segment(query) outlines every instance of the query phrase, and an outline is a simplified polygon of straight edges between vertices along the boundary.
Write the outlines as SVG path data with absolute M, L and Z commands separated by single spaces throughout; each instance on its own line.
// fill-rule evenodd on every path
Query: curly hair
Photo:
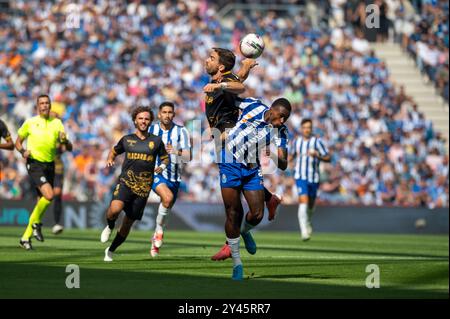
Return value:
M 150 122 L 153 122 L 154 118 L 154 115 L 150 107 L 146 106 L 139 106 L 132 110 L 132 111 L 131 115 L 133 123 L 134 123 L 138 114 L 144 112 L 148 112 L 150 115 Z

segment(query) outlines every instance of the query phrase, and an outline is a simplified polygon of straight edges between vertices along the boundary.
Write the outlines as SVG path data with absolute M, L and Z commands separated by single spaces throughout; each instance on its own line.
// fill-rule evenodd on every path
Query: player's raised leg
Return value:
M 119 200 L 112 200 L 111 204 L 110 205 L 107 210 L 106 215 L 107 226 L 104 229 L 101 234 L 101 239 L 100 239 L 102 243 L 106 243 L 108 241 L 111 234 L 115 226 L 116 221 L 121 211 L 123 210 L 124 206 L 124 202 Z
M 264 190 L 244 190 L 244 196 L 249 206 L 249 211 L 246 215 L 241 230 L 241 234 L 244 241 L 247 252 L 251 254 L 255 254 L 257 250 L 256 242 L 254 240 L 250 231 L 252 229 L 258 225 L 262 221 L 264 214 Z
M 268 189 L 264 187 L 264 200 L 269 213 L 268 220 L 271 221 L 275 218 L 276 212 L 278 207 L 282 201 L 282 196 L 278 194 L 272 194 Z

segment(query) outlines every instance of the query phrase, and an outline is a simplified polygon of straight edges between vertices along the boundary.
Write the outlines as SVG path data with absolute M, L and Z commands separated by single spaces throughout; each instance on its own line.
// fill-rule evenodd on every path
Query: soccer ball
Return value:
M 259 35 L 252 33 L 250 33 L 243 37 L 241 41 L 240 42 L 240 50 L 243 55 L 248 58 L 256 59 L 257 58 L 263 53 L 265 45 L 263 39 Z

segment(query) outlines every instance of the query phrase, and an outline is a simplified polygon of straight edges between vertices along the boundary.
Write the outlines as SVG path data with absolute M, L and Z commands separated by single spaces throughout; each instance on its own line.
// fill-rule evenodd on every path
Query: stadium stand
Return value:
M 322 165 L 322 184 L 319 198 L 321 203 L 339 204 L 449 207 L 448 156 L 442 136 L 415 106 L 414 101 L 390 81 L 387 66 L 372 51 L 364 34 L 348 16 L 341 17 L 339 1 L 333 1 L 326 11 L 318 6 L 307 8 L 323 15 L 318 19 L 310 19 L 308 14 L 291 16 L 287 13 L 253 11 L 248 14 L 232 12 L 233 27 L 222 26 L 217 17 L 218 7 L 211 1 L 84 1 L 79 11 L 67 11 L 69 2 L 10 1 L 9 10 L 0 12 L 0 68 L 0 115 L 8 124 L 14 138 L 21 123 L 32 116 L 35 96 L 47 91 L 53 99 L 54 108 L 61 113 L 69 135 L 74 142 L 74 152 L 63 155 L 66 167 L 65 198 L 81 201 L 101 200 L 108 196 L 116 178 L 117 171 L 104 169 L 108 150 L 124 132 L 133 129 L 128 113 L 135 105 L 156 105 L 165 100 L 173 100 L 178 107 L 176 120 L 192 129 L 194 121 L 201 121 L 203 130 L 207 127 L 203 110 L 203 87 L 209 80 L 202 65 L 210 47 L 223 46 L 237 51 L 239 40 L 245 33 L 254 32 L 264 35 L 266 50 L 258 60 L 259 65 L 245 82 L 249 88 L 246 95 L 262 98 L 267 103 L 279 96 L 286 96 L 295 107 L 288 124 L 292 137 L 298 134 L 301 118 L 312 117 L 316 133 L 323 137 L 333 155 L 331 164 Z M 413 2 L 414 7 L 429 22 L 428 29 L 419 22 L 420 38 L 411 33 L 404 42 L 423 70 L 436 84 L 448 101 L 448 27 L 448 6 Z M 218 171 L 212 161 L 212 145 L 205 141 L 205 146 L 186 167 L 179 199 L 196 202 L 220 202 Z M 33 196 L 24 165 L 18 153 L 1 152 L 0 198 L 21 199 Z M 284 194 L 285 203 L 297 202 L 292 170 L 266 176 L 266 184 L 273 191 Z M 427 62 L 417 49 L 421 41 L 439 53 L 435 64 Z M 67 15 L 79 13 L 79 27 L 67 28 Z M 402 17 L 403 10 L 394 11 L 395 17 Z M 403 40 L 402 30 L 397 26 L 396 33 Z M 202 139 L 197 133 L 193 139 Z

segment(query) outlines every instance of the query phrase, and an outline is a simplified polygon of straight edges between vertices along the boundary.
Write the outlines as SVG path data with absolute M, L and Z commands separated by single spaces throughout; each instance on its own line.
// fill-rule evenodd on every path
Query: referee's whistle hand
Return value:
M 30 155 L 30 151 L 25 151 L 22 155 L 24 159 L 28 159 Z

